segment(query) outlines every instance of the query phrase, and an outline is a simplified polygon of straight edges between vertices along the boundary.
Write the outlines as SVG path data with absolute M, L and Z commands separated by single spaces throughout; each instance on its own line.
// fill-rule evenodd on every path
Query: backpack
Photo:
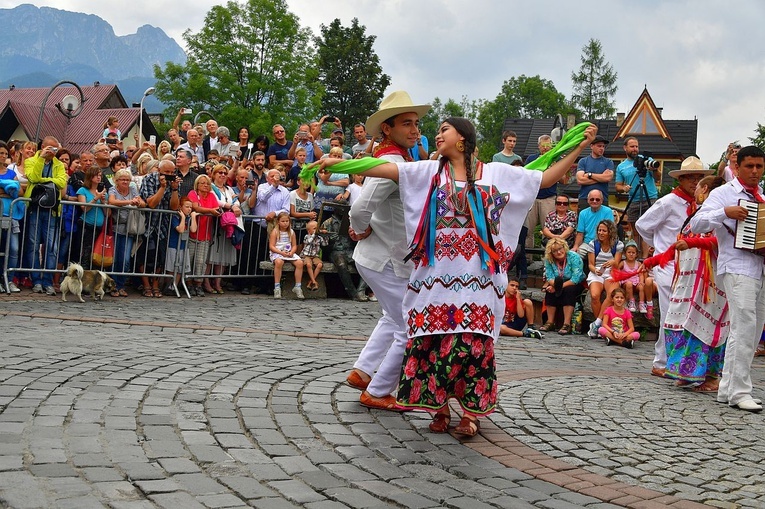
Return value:
M 601 245 L 599 241 L 595 239 L 594 244 L 594 255 L 596 259 L 601 250 Z M 613 243 L 611 250 L 612 256 L 615 256 L 617 249 L 617 243 L 613 241 L 612 245 Z

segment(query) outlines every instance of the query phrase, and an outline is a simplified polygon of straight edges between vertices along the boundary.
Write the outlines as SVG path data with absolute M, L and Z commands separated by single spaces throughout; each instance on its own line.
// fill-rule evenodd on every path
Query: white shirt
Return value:
M 351 183 L 346 189 L 349 194 L 348 202 L 352 206 L 353 204 L 359 196 L 362 190 L 362 186 L 355 183 Z
M 254 208 L 253 215 L 260 217 L 265 217 L 269 212 L 274 212 L 278 215 L 281 211 L 290 212 L 290 195 L 288 190 L 281 186 L 273 186 L 267 183 L 263 183 L 258 186 L 257 191 L 257 200 Z M 267 222 L 263 219 L 258 220 L 258 223 L 262 226 L 266 226 Z
M 635 225 L 642 239 L 649 245 L 655 248 L 656 254 L 664 252 L 677 241 L 677 237 L 687 217 L 687 202 L 675 194 L 669 193 L 656 201 L 638 220 Z
M 713 230 L 718 241 L 717 274 L 733 273 L 750 277 L 754 279 L 761 280 L 765 266 L 763 257 L 741 249 L 734 248 L 734 236 L 725 228 L 726 224 L 734 233 L 737 221 L 727 217 L 724 210 L 725 207 L 738 205 L 739 199 L 755 201 L 753 197 L 746 192 L 737 178 L 717 188 L 712 191 L 690 223 L 692 231 L 702 233 Z
M 367 177 L 357 199 L 353 202 L 350 213 L 351 228 L 358 233 L 364 232 L 371 224 L 372 230 L 370 236 L 357 243 L 354 253 L 354 261 L 362 266 L 381 273 L 387 264 L 391 263 L 396 276 L 408 279 L 413 267 L 412 262 L 404 263 L 403 259 L 407 256 L 409 251 L 406 236 L 403 207 L 400 198 L 398 184 L 390 179 Z M 397 155 L 384 155 L 380 159 L 393 162 L 405 162 L 404 157 Z

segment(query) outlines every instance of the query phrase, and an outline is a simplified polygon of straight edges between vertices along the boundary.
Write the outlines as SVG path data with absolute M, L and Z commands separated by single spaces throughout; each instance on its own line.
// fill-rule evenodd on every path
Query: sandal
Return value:
M 538 329 L 536 330 L 547 332 L 552 331 L 555 326 L 556 325 L 552 322 L 547 322 Z
M 153 293 L 151 289 L 149 288 L 145 288 L 143 291 L 142 295 L 145 297 L 153 297 Z
M 110 296 L 115 298 L 120 296 L 119 291 L 115 290 L 111 292 L 110 291 Z
M 448 414 L 437 412 L 434 416 L 432 421 L 429 425 L 429 429 L 434 433 L 445 433 L 448 429 L 451 419 L 450 413 Z
M 455 433 L 461 435 L 469 437 L 474 437 L 480 430 L 480 422 L 476 419 L 472 419 L 468 417 L 463 416 L 458 426 L 454 430 Z
M 152 291 L 153 297 L 157 298 L 161 298 L 163 297 L 162 293 L 159 288 L 153 288 Z
M 120 289 L 118 293 L 120 297 L 128 297 L 128 294 L 125 289 Z
M 765 356 L 765 344 L 761 343 L 759 343 L 757 348 L 754 354 L 755 357 L 761 356 Z
M 718 392 L 719 386 L 719 380 L 709 380 L 691 389 L 692 392 L 703 393 L 714 393 Z
M 563 335 L 567 335 L 571 334 L 572 330 L 572 328 L 571 324 L 564 324 L 558 332 L 558 334 Z

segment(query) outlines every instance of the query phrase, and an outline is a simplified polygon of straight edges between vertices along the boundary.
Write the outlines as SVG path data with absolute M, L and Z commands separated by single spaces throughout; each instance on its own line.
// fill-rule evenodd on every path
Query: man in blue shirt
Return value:
M 603 201 L 604 206 L 608 204 L 608 183 L 614 178 L 614 164 L 612 160 L 603 156 L 608 141 L 605 137 L 598 135 L 590 146 L 591 154 L 579 161 L 576 176 L 577 182 L 581 187 L 579 195 L 579 211 L 584 210 L 588 204 L 588 195 L 591 190 L 596 189 L 602 193 Z
M 629 193 L 630 206 L 626 211 L 626 216 L 633 232 L 633 239 L 640 242 L 642 258 L 647 258 L 649 247 L 639 236 L 634 226 L 635 223 L 658 197 L 655 179 L 658 168 L 647 168 L 648 172 L 644 180 L 650 202 L 646 199 L 645 194 L 639 187 L 639 179 L 635 165 L 635 159 L 639 152 L 639 143 L 635 137 L 627 137 L 623 145 L 627 158 L 616 167 L 615 187 L 618 192 Z
M 580 246 L 585 246 L 596 237 L 597 226 L 600 221 L 605 220 L 614 221 L 613 210 L 607 206 L 603 205 L 603 194 L 597 189 L 592 189 L 588 195 L 587 200 L 590 206 L 580 211 L 577 226 L 576 240 L 573 249 L 579 251 L 580 255 L 586 255 L 587 251 L 579 250 Z

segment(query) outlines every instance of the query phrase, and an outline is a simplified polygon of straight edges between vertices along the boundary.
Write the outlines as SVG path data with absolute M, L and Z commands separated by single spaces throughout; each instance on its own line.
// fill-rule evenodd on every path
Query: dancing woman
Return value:
M 364 175 L 393 179 L 398 182 L 403 205 L 407 238 L 411 243 L 411 257 L 414 267 L 403 302 L 408 321 L 408 341 L 397 398 L 400 408 L 436 412 L 429 428 L 434 432 L 447 432 L 451 417 L 447 399 L 454 397 L 465 412 L 454 432 L 468 436 L 474 436 L 479 430 L 478 417 L 488 415 L 495 408 L 497 393 L 494 352 L 494 341 L 498 336 L 504 309 L 504 291 L 507 284 L 507 267 L 511 261 L 523 221 L 540 187 L 548 187 L 561 179 L 583 149 L 591 143 L 597 131 L 595 126 L 581 127 L 579 142 L 570 146 L 574 150 L 542 173 L 500 163 L 483 164 L 473 156 L 476 145 L 476 129 L 467 119 L 449 117 L 441 125 L 435 138 L 439 160 L 398 163 L 366 158 L 345 162 L 335 159 L 326 159 L 314 164 L 323 169 L 336 165 L 333 171 L 353 173 L 350 169 L 365 166 Z

